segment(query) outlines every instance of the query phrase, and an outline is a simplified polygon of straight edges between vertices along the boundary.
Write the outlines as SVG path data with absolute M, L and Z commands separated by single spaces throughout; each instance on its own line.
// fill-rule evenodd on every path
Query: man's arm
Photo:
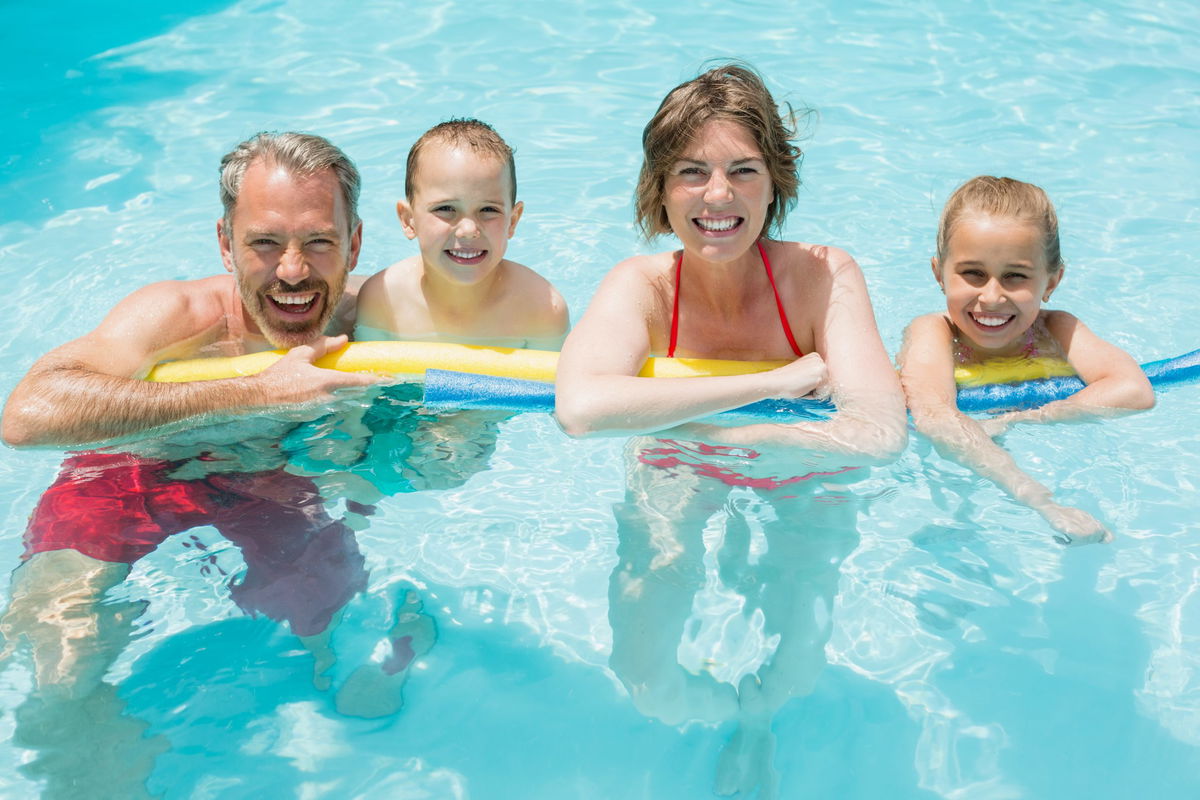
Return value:
M 0 429 L 4 441 L 11 445 L 67 445 L 98 441 L 132 433 L 209 412 L 305 402 L 328 396 L 336 388 L 369 384 L 377 380 L 370 376 L 319 369 L 311 361 L 345 344 L 345 337 L 321 337 L 311 345 L 294 348 L 281 361 L 258 375 L 195 383 L 162 384 L 146 382 L 137 378 L 164 355 L 198 340 L 223 322 L 224 307 L 204 281 L 154 283 L 135 292 L 118 304 L 97 329 L 39 358 L 18 385 L 6 404 Z

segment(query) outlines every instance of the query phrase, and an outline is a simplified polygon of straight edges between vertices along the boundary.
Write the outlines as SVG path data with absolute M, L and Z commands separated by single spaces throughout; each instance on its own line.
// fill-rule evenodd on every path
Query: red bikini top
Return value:
M 782 327 L 788 342 L 791 348 L 797 357 L 802 357 L 803 353 L 796 343 L 781 299 L 774 280 L 771 266 L 764 247 L 760 241 L 756 243 L 764 265 L 766 273 L 774 295 Z M 675 265 L 675 274 L 674 295 L 668 357 L 675 357 L 678 334 L 679 314 L 679 302 L 683 253 L 682 249 Z

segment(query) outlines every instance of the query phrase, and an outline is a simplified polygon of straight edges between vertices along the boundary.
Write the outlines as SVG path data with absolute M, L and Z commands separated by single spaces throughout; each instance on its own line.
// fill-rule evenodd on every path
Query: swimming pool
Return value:
M 1006 441 L 1019 461 L 1070 501 L 1099 513 L 1119 535 L 1111 546 L 1061 550 L 1038 518 L 914 440 L 900 462 L 814 490 L 802 515 L 751 489 L 735 489 L 719 508 L 681 513 L 676 527 L 697 568 L 686 580 L 661 582 L 639 608 L 610 602 L 623 563 L 651 557 L 623 532 L 631 515 L 622 440 L 568 441 L 545 416 L 503 419 L 466 448 L 410 465 L 433 489 L 405 492 L 399 476 L 356 538 L 370 576 L 336 628 L 330 691 L 313 686 L 313 654 L 281 625 L 242 613 L 226 585 L 247 568 L 241 551 L 208 526 L 167 540 L 111 592 L 102 613 L 123 623 L 102 683 L 80 703 L 32 694 L 32 667 L 24 653 L 0 671 L 0 796 L 124 797 L 139 784 L 161 797 L 708 798 L 734 750 L 737 722 L 722 718 L 722 695 L 783 642 L 810 642 L 793 675 L 803 690 L 766 721 L 775 754 L 746 763 L 783 797 L 1193 797 L 1200 791 L 1200 547 L 1197 543 L 1198 392 L 1187 386 L 1161 395 L 1155 411 L 1103 424 L 1015 430 Z M 413 251 L 393 218 L 407 145 L 431 123 L 459 114 L 491 121 L 515 148 L 525 215 L 509 254 L 554 279 L 578 316 L 605 269 L 637 249 L 630 204 L 641 128 L 665 91 L 713 56 L 747 56 L 791 101 L 818 109 L 788 236 L 843 245 L 862 263 L 890 352 L 909 318 L 940 304 L 927 268 L 938 208 L 957 182 L 984 171 L 1040 182 L 1058 205 L 1069 272 L 1054 299 L 1144 362 L 1194 349 L 1196 190 L 1200 12 L 1186 3 L 1007 4 L 1004 8 L 941 2 L 698 4 L 680 9 L 633 3 L 361 4 L 333 15 L 313 2 L 198 3 L 188 15 L 159 19 L 151 6 L 109 29 L 88 6 L 23 11 L 10 22 L 4 107 L 27 108 L 6 130 L 0 266 L 10 290 L 13 337 L 0 345 L 5 396 L 37 355 L 88 329 L 135 284 L 215 272 L 216 159 L 254 130 L 300 128 L 330 136 L 364 171 L 365 272 Z M 369 721 L 338 712 L 335 696 L 359 665 L 375 659 L 399 608 L 414 656 L 400 711 Z M 4 564 L 17 565 L 25 521 L 64 460 L 58 451 L 7 451 L 0 467 Z M 263 419 L 242 428 L 194 431 L 190 444 L 268 436 Z M 809 591 L 808 617 L 758 588 L 796 585 Z M 626 652 L 658 648 L 660 672 L 632 677 Z M 783 529 L 826 513 L 853 517 L 792 540 Z M 384 472 L 405 443 L 382 436 L 366 468 Z M 288 447 L 319 461 L 315 445 L 300 435 Z M 631 700 L 631 682 L 656 690 Z M 714 676 L 699 698 L 693 677 Z M 661 721 L 690 714 L 722 721 Z

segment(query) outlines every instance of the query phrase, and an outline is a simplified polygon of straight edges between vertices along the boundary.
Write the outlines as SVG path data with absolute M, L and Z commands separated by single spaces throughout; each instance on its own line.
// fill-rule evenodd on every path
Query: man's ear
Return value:
M 356 265 L 361 251 L 363 224 L 361 219 L 356 225 L 350 239 L 350 246 L 347 261 L 347 272 L 352 271 Z
M 223 217 L 218 219 L 216 226 L 221 257 L 226 270 L 232 274 L 234 271 L 234 263 L 232 249 L 231 235 L 232 231 L 226 230 L 226 219 Z
M 413 222 L 413 211 L 411 206 L 404 200 L 399 200 L 396 205 L 396 209 L 398 217 L 405 235 L 410 240 L 415 239 L 417 235 Z

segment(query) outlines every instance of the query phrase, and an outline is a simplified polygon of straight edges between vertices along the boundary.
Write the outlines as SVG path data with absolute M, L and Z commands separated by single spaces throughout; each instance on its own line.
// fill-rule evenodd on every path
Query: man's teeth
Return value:
M 275 302 L 281 305 L 286 305 L 301 306 L 309 304 L 315 299 L 316 294 L 309 294 L 305 295 L 272 295 L 271 299 Z
M 448 251 L 453 257 L 466 260 L 474 259 L 483 255 L 484 251 L 482 250 L 464 250 L 452 249 Z
M 990 327 L 998 327 L 1003 325 L 1008 322 L 1011 318 L 1010 316 L 986 315 L 975 314 L 974 318 L 977 323 L 983 326 Z
M 709 231 L 718 232 L 731 230 L 740 222 L 740 218 L 736 217 L 720 219 L 697 218 L 696 223 L 703 229 Z

